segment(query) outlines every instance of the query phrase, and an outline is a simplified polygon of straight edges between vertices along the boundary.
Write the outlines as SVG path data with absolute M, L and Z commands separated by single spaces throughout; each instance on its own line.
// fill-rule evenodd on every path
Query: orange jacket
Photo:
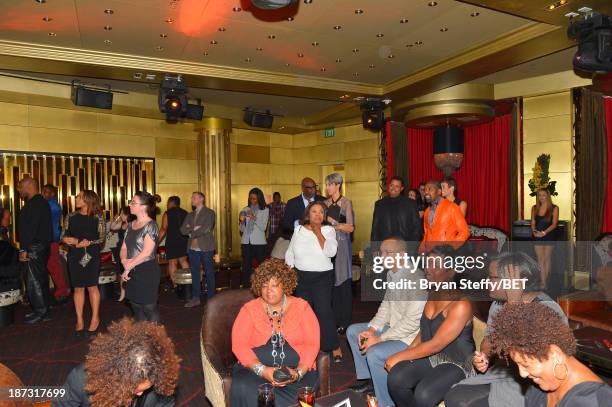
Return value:
M 315 363 L 320 347 L 320 330 L 318 320 L 307 301 L 293 296 L 282 320 L 282 332 L 289 345 L 299 354 L 300 362 L 311 368 L 317 368 Z M 264 303 L 259 297 L 246 303 L 241 309 L 234 323 L 232 331 L 232 351 L 243 366 L 247 366 L 258 358 L 252 349 L 266 344 L 271 336 L 271 328 L 268 316 L 264 309 Z
M 438 242 L 446 242 L 455 249 L 459 248 L 469 238 L 470 234 L 467 223 L 461 211 L 457 205 L 441 197 L 440 201 L 436 209 L 433 221 L 431 228 L 428 220 L 431 208 L 427 208 L 424 215 L 424 237 L 418 252 L 428 252 Z M 426 243 L 431 241 L 431 245 Z

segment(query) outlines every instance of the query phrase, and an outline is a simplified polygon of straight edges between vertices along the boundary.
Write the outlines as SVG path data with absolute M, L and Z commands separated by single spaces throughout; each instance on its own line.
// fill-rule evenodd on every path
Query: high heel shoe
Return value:
M 77 330 L 73 331 L 75 332 L 75 337 L 79 338 L 83 336 L 84 334 L 84 329 L 79 329 L 81 330 Z
M 87 337 L 94 337 L 98 335 L 99 333 L 99 327 L 92 331 L 88 330 L 86 332 Z

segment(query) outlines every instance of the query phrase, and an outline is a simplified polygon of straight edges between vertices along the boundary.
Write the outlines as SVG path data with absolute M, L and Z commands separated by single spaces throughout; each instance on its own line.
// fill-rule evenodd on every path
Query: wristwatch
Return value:
M 298 375 L 298 381 L 302 379 L 303 378 L 305 374 L 306 373 L 302 371 L 302 370 L 298 368 L 297 370 L 296 368 L 296 371 Z
M 338 225 L 338 222 L 336 220 L 332 220 L 332 226 L 334 226 L 334 227 Z

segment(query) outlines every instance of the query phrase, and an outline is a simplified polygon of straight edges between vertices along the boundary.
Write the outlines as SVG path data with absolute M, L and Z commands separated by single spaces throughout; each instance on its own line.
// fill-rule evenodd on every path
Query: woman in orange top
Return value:
M 317 387 L 319 380 L 315 365 L 320 345 L 320 330 L 318 320 L 306 300 L 291 296 L 297 284 L 297 275 L 281 259 L 268 259 L 259 266 L 251 277 L 252 291 L 257 297 L 244 305 L 235 320 L 232 331 L 232 349 L 238 361 L 233 370 L 230 394 L 230 403 L 232 407 L 257 407 L 257 387 L 264 383 L 271 383 L 275 388 L 275 407 L 282 407 L 296 404 L 298 388 L 306 386 Z M 281 368 L 289 373 L 290 377 L 283 381 L 276 380 L 273 373 Z

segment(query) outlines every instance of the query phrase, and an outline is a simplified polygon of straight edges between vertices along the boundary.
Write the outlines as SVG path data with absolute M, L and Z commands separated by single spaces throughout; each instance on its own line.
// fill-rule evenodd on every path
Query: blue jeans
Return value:
M 407 344 L 398 340 L 391 340 L 383 341 L 369 348 L 366 354 L 362 355 L 358 345 L 358 334 L 368 329 L 368 323 L 357 323 L 349 326 L 346 332 L 348 342 L 350 346 L 354 359 L 357 379 L 360 380 L 371 378 L 374 386 L 374 390 L 380 407 L 394 406 L 387 387 L 387 373 L 384 367 L 385 361 L 392 355 L 407 348 Z M 381 331 L 376 331 L 374 335 L 379 336 L 388 329 L 388 325 Z
M 200 271 L 200 265 L 203 265 L 207 288 L 207 298 L 212 298 L 215 294 L 216 286 L 214 262 L 213 259 L 214 251 L 208 251 L 206 252 L 193 250 L 189 249 L 188 252 L 188 258 L 191 270 L 192 284 L 192 298 L 196 299 L 200 299 L 201 292 Z

